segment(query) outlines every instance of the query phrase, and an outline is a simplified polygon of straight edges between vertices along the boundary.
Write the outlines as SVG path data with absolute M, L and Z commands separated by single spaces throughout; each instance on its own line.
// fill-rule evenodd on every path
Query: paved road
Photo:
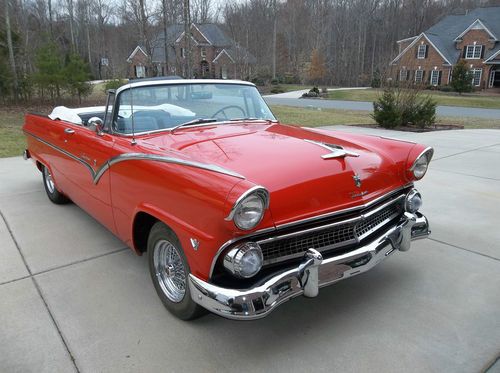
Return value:
M 0 159 L 0 372 L 141 372 L 166 371 L 195 372 L 302 372 L 307 371 L 330 372 L 478 372 L 492 364 L 500 354 L 500 222 L 498 213 L 500 205 L 500 175 L 496 166 L 500 163 L 500 130 L 470 130 L 417 134 L 337 126 L 337 130 L 347 130 L 417 140 L 436 147 L 436 154 L 428 174 L 418 185 L 424 197 L 424 211 L 430 220 L 433 233 L 430 239 L 415 242 L 409 252 L 395 254 L 380 266 L 367 273 L 321 290 L 316 299 L 298 298 L 283 305 L 266 319 L 250 322 L 234 322 L 210 315 L 190 323 L 177 320 L 165 310 L 155 293 L 148 274 L 146 258 L 136 256 L 111 234 L 75 205 L 55 206 L 44 195 L 40 174 L 31 163 L 18 158 Z M 490 372 L 500 369 L 499 362 Z
M 368 111 L 373 111 L 373 104 L 369 102 L 346 101 L 340 100 L 303 99 L 277 97 L 267 96 L 263 99 L 270 105 L 281 105 L 299 107 L 310 107 L 351 110 Z M 465 117 L 473 117 L 489 119 L 500 119 L 500 109 L 489 109 L 471 108 L 447 106 L 437 106 L 437 114 L 440 116 Z

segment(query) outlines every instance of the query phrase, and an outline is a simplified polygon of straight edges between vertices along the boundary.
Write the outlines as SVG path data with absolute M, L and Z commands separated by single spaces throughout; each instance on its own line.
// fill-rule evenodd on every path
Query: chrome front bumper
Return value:
M 214 313 L 227 318 L 245 320 L 261 318 L 267 315 L 278 306 L 289 299 L 302 295 L 309 297 L 317 296 L 320 288 L 361 273 L 365 272 L 381 262 L 396 250 L 403 251 L 409 250 L 411 240 L 426 238 L 430 234 L 428 221 L 426 217 L 418 212 L 414 214 L 406 212 L 397 225 L 387 230 L 367 244 L 351 252 L 322 260 L 322 255 L 312 248 L 307 251 L 301 264 L 295 268 L 278 273 L 271 278 L 259 285 L 249 289 L 230 289 L 217 286 L 201 280 L 193 275 L 189 275 L 189 285 L 192 298 L 195 302 Z

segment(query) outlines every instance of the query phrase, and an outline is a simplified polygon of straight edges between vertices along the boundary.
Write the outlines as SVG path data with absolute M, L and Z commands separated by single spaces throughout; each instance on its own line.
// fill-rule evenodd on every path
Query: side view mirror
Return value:
M 93 129 L 96 133 L 96 134 L 100 136 L 103 135 L 104 124 L 102 120 L 98 117 L 93 117 L 88 120 L 88 127 L 93 128 Z

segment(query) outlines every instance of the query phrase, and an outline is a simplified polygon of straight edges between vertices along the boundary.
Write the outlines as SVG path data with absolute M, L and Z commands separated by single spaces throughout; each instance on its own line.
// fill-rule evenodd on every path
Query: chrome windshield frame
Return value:
M 262 100 L 262 104 L 266 107 L 273 117 L 273 119 L 255 118 L 258 120 L 274 123 L 279 123 L 269 106 L 253 83 L 243 81 L 227 80 L 229 81 L 221 80 L 190 79 L 188 80 L 169 80 L 149 81 L 130 83 L 123 86 L 116 90 L 115 93 L 114 103 L 112 113 L 112 120 L 114 121 L 118 112 L 116 108 L 120 107 L 117 104 L 122 93 L 135 88 L 152 86 L 165 86 L 210 85 L 236 85 L 252 87 L 255 89 Z M 114 126 L 112 125 L 108 132 L 111 134 L 122 137 L 129 137 L 152 134 L 164 132 L 172 133 L 172 130 L 176 130 L 176 126 L 170 128 L 166 128 L 132 133 L 123 133 L 115 130 Z M 236 123 L 230 119 L 207 123 L 188 125 L 182 126 L 182 128 L 193 128 L 223 124 Z

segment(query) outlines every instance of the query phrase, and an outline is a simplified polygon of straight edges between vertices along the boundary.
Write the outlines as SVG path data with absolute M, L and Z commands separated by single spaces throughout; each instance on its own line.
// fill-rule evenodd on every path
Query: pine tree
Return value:
M 57 47 L 54 43 L 48 43 L 37 51 L 36 58 L 36 62 L 37 72 L 34 74 L 33 79 L 39 90 L 42 98 L 44 97 L 44 92 L 47 91 L 52 99 L 56 97 L 60 97 L 61 88 L 64 84 L 64 70 L 59 51 Z
M 472 81 L 473 77 L 464 60 L 460 60 L 454 67 L 452 73 L 452 80 L 450 84 L 453 89 L 461 95 L 464 92 L 468 92 L 472 91 Z
M 80 56 L 75 53 L 73 53 L 67 56 L 66 65 L 64 69 L 64 76 L 65 84 L 69 91 L 72 96 L 78 96 L 79 100 L 79 103 L 81 103 L 81 98 L 86 96 L 90 94 L 92 90 L 92 86 L 88 81 L 90 77 L 89 68 L 88 64 L 84 62 Z

